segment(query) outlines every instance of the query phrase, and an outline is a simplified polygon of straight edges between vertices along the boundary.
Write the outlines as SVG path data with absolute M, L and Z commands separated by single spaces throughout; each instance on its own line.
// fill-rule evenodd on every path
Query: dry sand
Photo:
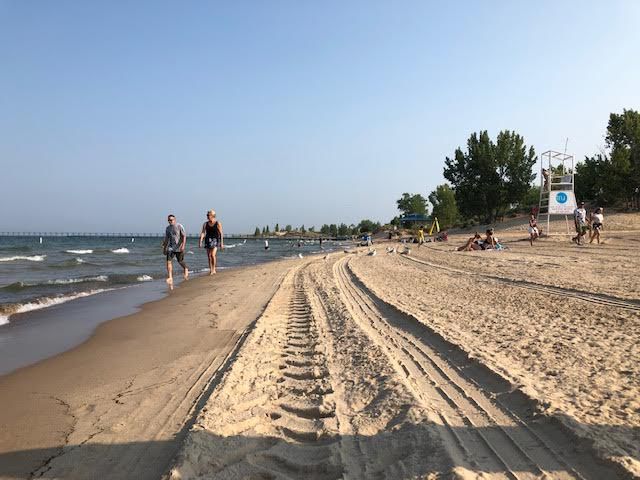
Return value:
M 104 325 L 91 340 L 74 351 L 0 379 L 3 399 L 8 391 L 10 412 L 0 412 L 0 475 L 22 478 L 32 471 L 44 478 L 142 478 L 193 479 L 391 479 L 412 478 L 611 479 L 640 477 L 640 290 L 634 234 L 609 232 L 603 245 L 579 247 L 560 237 L 540 240 L 531 248 L 518 230 L 504 236 L 510 249 L 502 252 L 453 252 L 464 236 L 454 236 L 450 242 L 413 248 L 408 256 L 385 252 L 385 245 L 376 244 L 376 255 L 340 253 L 266 265 L 196 282 L 166 299 L 147 306 L 142 313 Z M 170 307 L 180 307 L 185 328 L 175 329 Z M 158 323 L 157 337 L 141 337 Z M 114 363 L 115 372 L 96 374 Z M 158 347 L 171 339 L 171 348 Z
M 639 476 L 639 323 L 638 280 L 631 273 L 635 267 L 622 253 L 626 240 L 621 236 L 620 243 L 582 248 L 559 240 L 542 240 L 532 248 L 525 242 L 515 242 L 508 252 L 452 253 L 452 243 L 412 249 L 411 255 L 388 254 L 378 245 L 376 255 L 333 254 L 322 260 L 307 261 L 292 270 L 256 325 L 235 362 L 201 412 L 169 474 L 169 479 L 296 478 L 561 478 L 612 479 Z M 559 268 L 544 268 L 551 262 Z M 597 268 L 607 263 L 608 271 Z

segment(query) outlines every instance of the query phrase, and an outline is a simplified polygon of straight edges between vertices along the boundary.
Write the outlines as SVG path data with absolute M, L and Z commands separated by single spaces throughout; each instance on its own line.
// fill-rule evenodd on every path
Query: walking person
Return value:
M 595 238 L 600 245 L 600 233 L 603 227 L 603 209 L 600 207 L 596 209 L 591 218 L 592 222 L 592 230 L 589 243 L 592 243 Z
M 203 224 L 200 235 L 199 244 L 200 249 L 203 245 L 204 240 L 204 247 L 207 252 L 208 262 L 211 276 L 216 273 L 216 268 L 217 260 L 216 256 L 218 248 L 223 249 L 223 233 L 221 223 L 216 218 L 216 212 L 213 210 L 209 210 L 206 215 L 208 220 Z
M 533 241 L 539 237 L 539 232 L 537 224 L 537 220 L 534 214 L 531 214 L 529 221 L 529 224 L 528 231 L 530 235 L 530 243 L 531 247 L 533 245 Z
M 419 248 L 424 242 L 425 244 L 424 228 L 425 227 L 421 225 L 418 230 L 418 244 Z
M 582 245 L 582 239 L 586 234 L 587 230 L 589 229 L 586 218 L 587 216 L 586 209 L 584 208 L 585 202 L 580 202 L 578 207 L 574 211 L 574 219 L 575 227 L 577 235 L 571 239 L 579 245 Z
M 173 281 L 173 266 L 172 262 L 174 257 L 177 259 L 178 263 L 182 266 L 184 274 L 184 279 L 188 280 L 189 272 L 187 266 L 184 261 L 184 257 L 186 242 L 186 234 L 184 228 L 181 224 L 177 223 L 175 215 L 171 214 L 168 217 L 168 225 L 165 232 L 165 237 L 163 243 L 163 252 L 166 256 L 168 276 L 166 282 L 172 285 Z

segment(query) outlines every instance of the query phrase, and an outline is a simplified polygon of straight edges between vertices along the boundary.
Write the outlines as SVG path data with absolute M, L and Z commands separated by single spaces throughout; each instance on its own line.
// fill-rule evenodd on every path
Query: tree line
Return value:
M 357 224 L 352 224 L 348 225 L 344 223 L 336 224 L 323 224 L 318 231 L 314 226 L 307 228 L 303 225 L 294 228 L 290 225 L 286 225 L 282 231 L 277 222 L 273 229 L 273 233 L 278 234 L 282 232 L 301 235 L 321 235 L 334 238 L 358 235 L 362 233 L 377 233 L 383 228 L 382 224 L 368 219 L 363 219 Z M 264 236 L 270 236 L 272 233 L 269 225 L 261 227 L 256 227 L 253 235 L 257 237 Z
M 396 203 L 401 215 L 393 219 L 391 223 L 400 224 L 403 217 L 412 214 L 427 215 L 429 202 L 432 206 L 431 218 L 437 217 L 442 228 L 473 222 L 492 223 L 509 212 L 530 210 L 539 203 L 540 187 L 532 184 L 536 176 L 534 168 L 538 160 L 534 147 L 525 145 L 524 137 L 513 131 L 506 130 L 499 132 L 495 142 L 486 130 L 470 134 L 465 149 L 458 147 L 452 157 L 445 157 L 443 175 L 449 183 L 439 185 L 426 198 L 420 194 L 403 193 Z M 624 110 L 622 114 L 610 113 L 605 140 L 605 149 L 596 155 L 588 156 L 575 166 L 575 190 L 577 198 L 596 204 L 610 206 L 638 206 L 640 186 L 640 114 L 633 110 Z

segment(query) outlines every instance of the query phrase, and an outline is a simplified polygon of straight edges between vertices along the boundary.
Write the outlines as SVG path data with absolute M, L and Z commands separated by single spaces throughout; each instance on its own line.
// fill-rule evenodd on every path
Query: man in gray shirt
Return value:
M 184 271 L 184 280 L 188 279 L 189 272 L 187 266 L 184 261 L 184 255 L 186 243 L 186 234 L 183 226 L 177 223 L 175 215 L 171 214 L 168 217 L 169 224 L 166 229 L 163 244 L 163 251 L 166 256 L 167 264 L 167 270 L 168 274 L 167 283 L 173 283 L 173 269 L 172 260 L 175 256 L 178 262 L 182 267 Z

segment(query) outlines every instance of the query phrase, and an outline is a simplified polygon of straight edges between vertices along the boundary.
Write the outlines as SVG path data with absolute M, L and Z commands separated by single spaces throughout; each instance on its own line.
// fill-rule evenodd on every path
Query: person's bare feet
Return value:
M 189 276 L 189 271 L 190 270 L 186 269 L 184 271 L 184 280 L 188 280 Z
M 173 280 L 172 277 L 168 277 L 166 280 L 166 283 L 171 284 L 173 284 Z

